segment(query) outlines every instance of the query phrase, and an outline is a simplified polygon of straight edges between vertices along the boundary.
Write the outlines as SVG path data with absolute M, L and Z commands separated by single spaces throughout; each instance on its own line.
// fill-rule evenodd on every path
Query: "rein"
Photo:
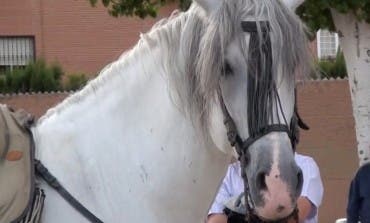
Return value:
M 242 21 L 241 25 L 244 32 L 250 33 L 250 37 L 248 67 L 248 92 L 252 93 L 252 96 L 248 95 L 248 103 L 252 101 L 248 108 L 248 114 L 249 118 L 248 123 L 249 132 L 250 136 L 244 141 L 240 136 L 234 121 L 230 115 L 222 97 L 221 87 L 218 88 L 218 96 L 224 118 L 224 122 L 227 132 L 227 136 L 231 146 L 235 147 L 239 159 L 241 164 L 241 173 L 244 183 L 244 187 L 247 211 L 246 218 L 248 222 L 261 223 L 273 222 L 278 223 L 283 223 L 288 221 L 292 217 L 298 223 L 298 208 L 296 207 L 290 215 L 282 219 L 274 221 L 270 221 L 262 219 L 255 213 L 255 206 L 251 197 L 248 180 L 245 169 L 250 160 L 248 149 L 252 144 L 264 136 L 272 132 L 283 132 L 287 133 L 291 141 L 292 147 L 294 152 L 299 139 L 298 132 L 298 126 L 304 129 L 308 129 L 298 114 L 296 102 L 296 90 L 295 97 L 294 114 L 289 125 L 284 115 L 279 95 L 277 91 L 276 84 L 273 80 L 272 73 L 272 55 L 270 35 L 269 36 L 270 26 L 268 21 L 259 22 L 259 27 L 256 22 Z M 280 124 L 267 124 L 273 112 L 259 115 L 267 110 L 273 111 L 271 104 L 272 100 L 274 100 L 277 111 L 280 111 L 283 117 L 283 124 L 278 120 Z M 262 44 L 259 39 L 258 30 L 260 30 L 262 37 Z M 263 85 L 267 85 L 267 92 Z M 270 104 L 267 104 L 268 100 L 270 100 Z M 260 102 L 266 101 L 266 104 Z M 254 73 L 255 77 L 252 77 Z
M 77 211 L 86 218 L 89 222 L 94 223 L 103 223 L 103 221 L 101 220 L 90 211 L 81 203 L 69 192 L 64 188 L 61 184 L 49 171 L 41 162 L 40 160 L 35 159 L 35 168 L 37 175 L 41 177 L 47 184 L 58 192 L 63 198 L 66 201 Z

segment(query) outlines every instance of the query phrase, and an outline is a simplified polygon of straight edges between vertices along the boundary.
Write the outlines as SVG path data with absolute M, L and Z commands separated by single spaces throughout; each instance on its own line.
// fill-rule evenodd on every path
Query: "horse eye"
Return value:
M 227 61 L 222 68 L 222 75 L 225 76 L 231 75 L 233 72 L 233 71 L 229 63 Z

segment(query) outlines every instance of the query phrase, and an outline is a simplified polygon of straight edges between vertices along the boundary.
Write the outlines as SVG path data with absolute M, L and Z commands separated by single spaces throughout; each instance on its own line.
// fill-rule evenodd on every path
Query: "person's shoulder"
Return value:
M 298 164 L 302 163 L 300 164 L 307 163 L 312 163 L 316 164 L 315 160 L 311 157 L 306 155 L 301 155 L 303 154 L 296 153 L 295 156 L 295 160 Z
M 295 160 L 297 164 L 303 171 L 305 170 L 309 170 L 313 173 L 312 171 L 317 170 L 314 172 L 319 172 L 319 168 L 316 162 L 313 158 L 309 156 L 296 153 L 295 156 Z
M 240 163 L 241 162 L 238 161 L 234 162 L 230 164 L 229 164 L 228 168 L 228 172 L 229 176 L 230 174 L 232 175 L 236 174 L 237 175 L 241 175 L 239 174 L 241 171 Z
M 370 169 L 370 162 L 368 163 L 366 163 L 361 166 L 360 170 L 367 171 L 369 171 Z
M 230 164 L 229 165 L 229 169 L 234 170 L 232 171 L 236 171 L 240 169 L 240 163 L 241 162 L 237 161 L 235 162 L 234 162 Z
M 363 164 L 359 169 L 357 175 L 363 175 L 370 176 L 370 163 L 365 163 L 367 164 Z

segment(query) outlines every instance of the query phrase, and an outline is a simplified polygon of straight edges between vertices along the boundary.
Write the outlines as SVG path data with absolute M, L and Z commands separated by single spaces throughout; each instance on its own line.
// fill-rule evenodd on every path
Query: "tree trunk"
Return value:
M 370 25 L 364 22 L 358 22 L 353 14 L 342 14 L 333 9 L 331 10 L 333 18 L 340 40 L 340 44 L 343 50 L 346 62 L 349 81 L 351 94 L 353 111 L 356 129 L 356 134 L 358 145 L 359 164 L 361 165 L 370 161 L 370 82 Z

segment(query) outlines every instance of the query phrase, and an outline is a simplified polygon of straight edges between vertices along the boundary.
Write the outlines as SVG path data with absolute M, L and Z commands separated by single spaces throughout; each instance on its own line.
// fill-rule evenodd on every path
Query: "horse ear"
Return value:
M 215 11 L 219 8 L 222 2 L 222 0 L 194 0 L 194 2 L 195 2 L 203 8 L 207 13 L 208 14 L 210 14 Z
M 282 0 L 283 3 L 288 7 L 294 11 L 306 0 Z

